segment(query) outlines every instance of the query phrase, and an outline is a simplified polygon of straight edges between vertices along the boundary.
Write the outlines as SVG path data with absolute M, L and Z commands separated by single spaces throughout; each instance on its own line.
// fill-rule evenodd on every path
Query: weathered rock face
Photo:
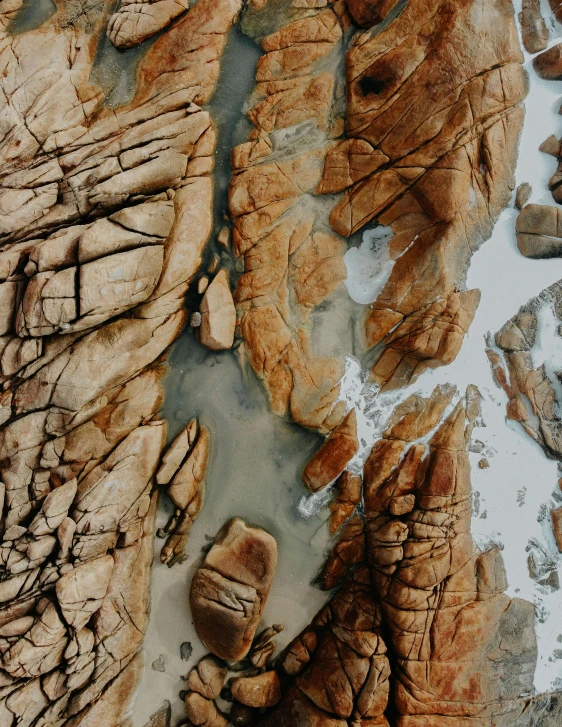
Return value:
M 562 257 L 562 212 L 557 208 L 544 205 L 529 204 L 521 210 L 516 222 L 517 242 L 520 252 L 527 257 L 536 259 L 558 257 Z
M 374 219 L 395 232 L 388 249 L 395 264 L 387 282 L 373 305 L 366 324 L 367 345 L 384 347 L 372 373 L 376 381 L 387 388 L 396 388 L 416 378 L 425 368 L 447 364 L 455 358 L 479 300 L 477 291 L 463 292 L 461 286 L 472 252 L 489 236 L 495 219 L 507 203 L 514 185 L 513 176 L 517 142 L 524 115 L 520 105 L 525 93 L 522 58 L 510 4 L 502 1 L 460 3 L 444 0 L 430 5 L 423 0 L 410 0 L 396 16 L 388 16 L 385 26 L 357 36 L 347 54 L 347 132 L 350 139 L 333 147 L 326 162 L 322 185 L 345 193 L 332 212 L 331 223 L 335 230 L 346 237 Z M 386 13 L 395 3 L 356 3 Z
M 523 0 L 522 6 L 522 10 L 519 16 L 521 27 L 523 44 L 526 50 L 530 53 L 538 53 L 546 48 L 549 40 L 549 33 L 541 12 L 539 0 Z
M 545 363 L 536 369 L 533 360 L 533 351 L 539 359 L 537 335 L 539 325 L 538 318 L 543 307 L 548 307 L 557 320 L 562 322 L 562 285 L 558 282 L 544 291 L 538 298 L 531 300 L 495 335 L 496 350 L 489 348 L 488 353 L 496 381 L 505 391 L 509 399 L 507 407 L 507 417 L 520 423 L 526 432 L 543 447 L 548 456 L 562 459 L 562 427 L 557 411 L 557 399 L 555 383 L 551 380 Z
M 260 528 L 252 527 L 235 517 L 219 533 L 203 564 L 195 574 L 191 583 L 190 602 L 194 625 L 198 635 L 210 651 L 221 659 L 239 661 L 249 652 L 271 586 L 277 563 L 277 546 L 274 538 Z
M 221 249 L 196 285 L 201 307 L 190 319 L 201 344 L 216 352 L 239 346 L 265 387 L 273 412 L 327 436 L 302 473 L 313 493 L 336 483 L 329 528 L 337 537 L 319 580 L 324 589 L 340 589 L 274 664 L 276 625 L 256 634 L 277 564 L 277 545 L 271 535 L 236 518 L 223 528 L 191 583 L 190 603 L 197 633 L 212 652 L 188 673 L 185 707 L 190 724 L 211 727 L 258 724 L 270 727 L 543 727 L 560 716 L 559 697 L 530 699 L 535 652 L 530 604 L 508 598 L 499 552 L 478 552 L 470 535 L 470 484 L 466 452 L 477 405 L 475 391 L 452 411 L 453 389 L 440 388 L 427 400 L 413 395 L 400 405 L 367 460 L 363 477 L 346 470 L 361 444 L 355 412 L 340 398 L 344 347 L 326 353 L 329 327 L 345 302 L 345 239 L 373 221 L 391 228 L 392 273 L 366 316 L 366 344 L 378 352 L 371 376 L 382 389 L 405 387 L 423 371 L 455 360 L 479 302 L 479 292 L 462 288 L 468 262 L 510 197 L 525 87 L 511 4 L 508 0 L 295 0 L 246 2 L 242 27 L 263 49 L 246 112 L 254 130 L 233 150 L 228 222 L 216 236 Z M 182 560 L 191 525 L 203 507 L 205 475 L 212 443 L 207 428 L 192 419 L 165 452 L 166 426 L 159 418 L 164 354 L 188 318 L 183 299 L 200 265 L 213 225 L 213 172 L 216 132 L 207 105 L 215 89 L 227 34 L 243 5 L 237 0 L 142 0 L 56 0 L 56 13 L 37 30 L 10 34 L 23 0 L 0 1 L 0 384 L 0 727 L 125 727 L 143 664 L 140 652 L 148 623 L 157 487 L 165 488 L 174 508 L 159 559 L 170 566 Z M 534 370 L 531 355 L 537 322 L 533 305 L 519 314 L 497 337 L 509 370 L 510 411 L 553 457 L 562 452 L 554 386 L 545 368 Z M 131 102 L 115 108 L 106 105 L 106 91 L 94 83 L 96 55 L 104 35 L 120 50 L 148 40 Z M 559 255 L 557 210 L 523 204 L 517 225 L 520 250 L 531 258 Z M 549 37 L 537 1 L 524 0 L 521 18 L 526 49 L 543 51 Z M 557 46 L 534 60 L 543 77 L 560 78 L 560 51 Z M 149 727 L 170 727 L 169 703 L 150 718 Z M 562 550 L 562 515 L 555 509 L 551 520 Z M 553 139 L 543 149 L 562 159 L 561 144 Z M 557 171 L 550 183 L 556 201 L 562 175 Z M 233 680 L 226 660 L 243 664 Z M 230 249 L 239 259 L 232 270 L 227 260 Z M 226 715 L 221 694 L 234 701 Z
M 111 17 L 108 24 L 107 34 L 114 45 L 120 48 L 130 48 L 161 31 L 173 20 L 186 11 L 189 6 L 189 0 L 121 0 L 119 9 Z
M 454 392 L 441 388 L 428 401 L 413 396 L 397 410 L 393 421 L 366 461 L 363 485 L 366 547 L 351 565 L 352 572 L 328 605 L 286 650 L 277 665 L 286 685 L 282 702 L 257 723 L 268 727 L 290 725 L 333 727 L 368 725 L 404 727 L 453 724 L 472 725 L 531 725 L 531 710 L 525 696 L 532 688 L 536 651 L 533 627 L 534 613 L 532 604 L 502 595 L 507 585 L 498 548 L 482 553 L 476 548 L 470 533 L 470 478 L 467 449 L 474 420 L 478 413 L 478 391 L 468 390 L 466 404 L 459 403 L 443 421 L 442 416 Z M 342 540 L 346 538 L 351 521 L 342 531 Z
M 344 362 L 315 355 L 313 340 L 315 308 L 335 292 L 347 275 L 342 256 L 346 249 L 344 241 L 328 230 L 326 212 L 314 195 L 320 181 L 329 138 L 338 135 L 343 113 L 338 67 L 342 52 L 342 34 L 347 22 L 341 2 L 322 8 L 284 8 L 264 30 L 261 11 L 247 7 L 243 27 L 247 33 L 260 37 L 263 54 L 257 65 L 255 90 L 250 99 L 247 115 L 255 128 L 248 142 L 234 148 L 231 159 L 235 173 L 229 192 L 230 213 L 234 219 L 233 242 L 236 254 L 244 258 L 245 273 L 240 277 L 235 296 L 239 314 L 239 327 L 250 363 L 267 390 L 273 411 L 306 426 L 329 432 L 345 414 L 344 404 L 337 401 Z M 296 129 L 297 140 L 289 133 L 285 138 L 284 129 Z
M 209 114 L 201 107 L 213 93 L 225 36 L 240 7 L 230 0 L 203 0 L 187 14 L 187 2 L 123 2 L 109 23 L 104 0 L 58 2 L 56 14 L 38 29 L 11 36 L 6 30 L 22 4 L 19 0 L 0 7 L 2 112 L 0 192 L 0 364 L 2 385 L 0 447 L 3 512 L 0 551 L 0 677 L 0 724 L 117 727 L 130 709 L 142 667 L 141 648 L 149 614 L 149 586 L 158 484 L 166 484 L 178 513 L 164 559 L 181 555 L 190 524 L 202 505 L 202 482 L 208 454 L 208 431 L 196 425 L 180 436 L 159 468 L 167 427 L 156 416 L 162 402 L 162 355 L 184 324 L 183 298 L 211 231 L 214 128 Z M 89 80 L 100 36 L 107 31 L 116 44 L 126 48 L 166 27 L 177 16 L 177 23 L 159 37 L 140 64 L 137 90 L 131 103 L 112 110 L 104 105 L 104 91 Z

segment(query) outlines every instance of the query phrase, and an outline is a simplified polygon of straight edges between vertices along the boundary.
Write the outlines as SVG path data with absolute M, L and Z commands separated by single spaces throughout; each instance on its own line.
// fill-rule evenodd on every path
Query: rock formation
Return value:
M 314 311 L 345 279 L 346 271 L 342 256 L 346 249 L 344 241 L 328 229 L 326 211 L 313 194 L 321 179 L 329 138 L 339 135 L 343 111 L 338 67 L 342 52 L 342 35 L 347 22 L 343 3 L 337 1 L 332 7 L 286 8 L 264 24 L 263 11 L 247 6 L 242 28 L 254 37 L 261 37 L 262 55 L 256 69 L 256 86 L 248 104 L 247 116 L 255 128 L 248 141 L 234 148 L 231 159 L 235 174 L 229 190 L 229 207 L 234 220 L 233 243 L 236 254 L 244 258 L 244 274 L 240 277 L 235 296 L 240 318 L 239 327 L 250 363 L 267 390 L 274 413 L 290 417 L 302 425 L 328 431 L 339 423 L 346 408 L 337 401 L 344 362 L 315 355 L 310 327 L 314 328 Z M 283 130 L 290 128 L 298 131 L 284 136 Z
M 189 724 L 205 726 L 324 727 L 528 727 L 560 720 L 559 696 L 530 698 L 535 657 L 532 605 L 508 596 L 499 549 L 480 552 L 470 536 L 470 482 L 467 449 L 479 404 L 474 388 L 456 405 L 453 387 L 440 387 L 428 398 L 403 396 L 359 476 L 354 458 L 362 446 L 356 410 L 342 397 L 345 352 L 330 326 L 349 299 L 343 286 L 348 240 L 369 224 L 389 227 L 391 271 L 365 316 L 365 341 L 353 341 L 354 352 L 369 349 L 371 378 L 381 390 L 405 388 L 424 371 L 455 360 L 480 300 L 464 283 L 471 256 L 487 238 L 510 196 L 526 86 L 511 1 L 505 0 L 196 0 L 55 0 L 53 14 L 34 29 L 17 30 L 25 0 L 0 0 L 0 154 L 0 700 L 0 727 L 131 727 L 129 716 L 144 662 L 141 651 L 148 624 L 156 512 L 160 487 L 173 505 L 159 560 L 170 566 L 183 560 L 190 530 L 202 507 L 212 436 L 202 423 L 192 419 L 167 447 L 167 424 L 159 417 L 166 352 L 188 320 L 209 357 L 234 348 L 263 384 L 272 412 L 326 437 L 301 473 L 313 494 L 335 486 L 329 526 L 334 542 L 318 582 L 334 592 L 319 613 L 275 660 L 276 624 L 256 634 L 277 565 L 275 538 L 235 517 L 223 527 L 191 581 L 190 602 L 195 630 L 211 652 L 189 671 L 184 699 Z M 543 300 L 561 320 L 558 284 L 522 309 L 499 333 L 489 355 L 509 399 L 508 411 L 554 458 L 562 455 L 553 371 L 534 368 L 532 355 Z M 227 37 L 244 4 L 239 28 L 262 48 L 245 114 L 253 130 L 233 150 L 227 214 L 217 225 L 213 175 L 217 133 L 210 111 Z M 561 256 L 557 208 L 528 204 L 527 190 L 519 188 L 518 248 L 529 258 Z M 105 46 L 136 76 L 131 100 L 115 106 L 98 55 Z M 549 37 L 537 0 L 524 0 L 520 17 L 524 46 L 532 54 L 545 50 Z M 560 45 L 534 58 L 534 67 L 543 78 L 562 78 Z M 165 702 L 146 727 L 170 727 L 171 705 Z M 562 162 L 562 144 L 552 137 L 541 147 Z M 553 527 L 562 550 L 562 510 L 553 511 Z M 558 203 L 562 177 L 559 169 L 549 184 Z M 212 235 L 220 255 L 204 248 Z M 556 18 L 562 6 L 551 0 Z
M 179 514 L 165 551 L 175 558 L 183 549 L 189 526 L 201 506 L 201 484 L 208 451 L 208 432 L 200 426 L 195 441 L 183 432 L 159 468 L 167 427 L 156 416 L 162 402 L 162 355 L 184 325 L 183 299 L 211 230 L 215 131 L 209 113 L 202 108 L 213 94 L 226 35 L 240 8 L 235 0 L 202 0 L 187 14 L 184 2 L 124 2 L 107 26 L 107 3 L 102 0 L 57 2 L 57 12 L 38 29 L 10 36 L 8 26 L 22 5 L 21 0 L 1 3 L 2 167 L 0 174 L 0 267 L 2 396 L 0 442 L 3 511 L 0 574 L 1 664 L 0 725 L 117 727 L 130 710 L 143 663 L 140 652 L 149 617 L 149 591 L 157 498 L 156 481 L 166 485 Z M 105 91 L 90 80 L 99 40 L 106 29 L 117 44 L 130 45 L 163 28 L 181 12 L 181 18 L 154 42 L 139 67 L 137 89 L 131 102 L 114 109 L 104 105 Z
M 277 564 L 277 546 L 274 538 L 262 529 L 250 526 L 237 517 L 224 526 L 217 536 L 203 563 L 194 576 L 191 583 L 190 602 L 194 626 L 200 638 L 210 651 L 218 657 L 230 661 L 237 661 L 245 657 L 249 651 L 267 599 Z
M 277 663 L 285 689 L 281 703 L 257 723 L 263 727 L 368 725 L 405 727 L 427 725 L 532 725 L 527 695 L 531 688 L 536 654 L 533 605 L 504 595 L 506 581 L 498 548 L 480 553 L 470 534 L 470 477 L 467 451 L 474 419 L 478 412 L 477 391 L 468 391 L 466 404 L 458 403 L 443 422 L 441 416 L 451 399 L 452 391 L 440 390 L 427 403 L 417 397 L 409 400 L 383 438 L 375 445 L 365 465 L 363 492 L 365 504 L 366 551 L 344 584 L 313 622 L 291 643 Z M 432 432 L 428 444 L 420 443 Z
M 388 250 L 395 264 L 366 321 L 367 345 L 381 351 L 372 373 L 376 381 L 387 389 L 402 386 L 416 378 L 425 368 L 449 364 L 456 356 L 479 301 L 478 291 L 463 291 L 463 279 L 473 251 L 490 235 L 494 221 L 507 203 L 514 186 L 513 173 L 523 114 L 520 104 L 525 94 L 522 58 L 510 4 L 503 1 L 458 3 L 446 0 L 429 5 L 423 0 L 411 0 L 388 16 L 384 26 L 356 36 L 347 54 L 347 140 L 334 145 L 326 163 L 321 188 L 328 184 L 330 192 L 345 192 L 331 214 L 331 225 L 345 237 L 374 220 L 391 228 L 394 234 Z M 386 16 L 397 4 L 391 1 L 353 4 L 377 10 L 370 23 Z

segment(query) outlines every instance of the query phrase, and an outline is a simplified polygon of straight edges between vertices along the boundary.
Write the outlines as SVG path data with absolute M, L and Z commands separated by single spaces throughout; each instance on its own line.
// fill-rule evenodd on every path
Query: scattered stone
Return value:
M 323 489 L 340 475 L 357 451 L 358 447 L 356 414 L 353 408 L 330 434 L 324 443 L 304 468 L 303 475 L 303 481 L 312 492 L 317 492 Z
M 215 253 L 213 253 L 211 259 L 208 270 L 212 275 L 217 269 L 220 263 L 220 256 Z
M 558 548 L 558 549 L 562 554 L 562 507 L 560 507 L 551 511 L 552 525 L 555 538 Z
M 562 146 L 558 140 L 553 134 L 543 142 L 539 148 L 540 151 L 547 154 L 558 158 L 562 157 Z
M 260 714 L 259 710 L 248 707 L 237 702 L 235 702 L 232 707 L 229 715 L 230 721 L 233 727 L 248 727 L 253 724 L 258 720 Z
M 479 460 L 478 465 L 480 469 L 486 469 L 490 467 L 488 460 L 485 458 L 483 458 Z
M 256 676 L 250 677 L 239 677 L 233 680 L 231 684 L 232 695 L 235 700 L 248 707 L 261 708 L 271 707 L 277 704 L 281 698 L 281 689 L 278 675 L 276 671 L 267 671 Z
M 180 653 L 181 659 L 185 661 L 189 661 L 193 652 L 193 648 L 191 642 L 182 642 L 180 649 Z
M 145 727 L 171 727 L 171 705 L 169 701 L 165 699 L 161 708 L 151 715 L 148 722 Z
M 558 80 L 562 79 L 562 44 L 556 44 L 533 59 L 533 66 L 538 75 L 545 80 Z
M 522 6 L 522 10 L 519 15 L 521 27 L 523 44 L 526 50 L 530 53 L 537 53 L 544 50 L 548 46 L 549 33 L 546 25 L 541 13 L 539 0 L 523 0 Z
M 223 226 L 220 231 L 217 237 L 217 242 L 225 248 L 228 249 L 230 244 L 230 230 L 227 226 Z
M 190 319 L 190 326 L 194 328 L 201 326 L 202 321 L 202 317 L 201 313 L 196 311 L 191 314 Z
M 191 691 L 194 691 L 208 699 L 216 700 L 220 694 L 224 684 L 228 672 L 228 668 L 224 662 L 211 655 L 209 655 L 200 660 L 198 664 L 189 672 L 188 679 L 188 686 Z
M 515 207 L 520 210 L 526 205 L 532 193 L 532 188 L 530 184 L 525 182 L 518 186 L 516 193 Z
M 521 253 L 527 257 L 536 259 L 556 257 L 562 257 L 562 212 L 559 208 L 545 205 L 528 204 L 519 213 L 516 224 L 517 243 Z
M 161 653 L 158 658 L 154 661 L 152 663 L 152 668 L 154 671 L 161 672 L 165 672 L 165 661 L 164 657 Z
M 283 626 L 275 623 L 273 626 L 266 629 L 259 634 L 254 640 L 248 656 L 250 663 L 256 668 L 264 668 L 275 651 L 276 645 L 273 640 L 276 635 L 283 631 Z

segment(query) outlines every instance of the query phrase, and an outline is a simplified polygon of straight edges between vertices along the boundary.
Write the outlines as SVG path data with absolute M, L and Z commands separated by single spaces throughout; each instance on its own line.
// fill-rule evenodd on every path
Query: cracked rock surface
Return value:
M 163 354 L 184 325 L 183 297 L 198 267 L 211 227 L 215 129 L 205 105 L 213 93 L 226 33 L 240 8 L 235 1 L 203 0 L 187 14 L 185 2 L 123 2 L 108 24 L 108 4 L 100 0 L 57 2 L 56 12 L 37 29 L 11 36 L 6 29 L 23 4 L 16 0 L 0 3 L 2 115 L 0 194 L 1 407 L 0 472 L 3 509 L 0 551 L 0 724 L 4 727 L 114 727 L 126 723 L 143 665 L 141 649 L 149 618 L 150 571 L 153 558 L 157 485 L 166 486 L 178 514 L 162 556 L 167 561 L 182 554 L 189 527 L 202 505 L 202 485 L 209 449 L 209 431 L 192 421 L 161 461 L 166 442 L 166 425 L 161 419 Z M 154 42 L 139 66 L 137 87 L 131 102 L 114 109 L 104 105 L 105 92 L 90 79 L 98 44 L 105 31 L 116 44 L 126 48 L 168 26 L 175 17 L 178 21 Z M 167 709 L 153 718 L 152 725 L 170 724 Z
M 364 468 L 363 491 L 365 506 L 365 547 L 340 589 L 306 629 L 287 648 L 276 663 L 284 686 L 283 700 L 257 724 L 269 727 L 288 725 L 337 727 L 366 725 L 410 727 L 456 725 L 531 725 L 532 707 L 525 696 L 532 684 L 536 653 L 532 604 L 503 595 L 507 584 L 498 548 L 481 553 L 470 535 L 470 477 L 467 451 L 477 407 L 478 391 L 472 390 L 443 418 L 454 392 L 437 389 L 429 400 L 411 399 L 397 413 L 395 422 L 373 448 Z
M 191 581 L 190 602 L 194 625 L 199 637 L 211 652 L 219 658 L 231 661 L 238 661 L 246 656 L 249 651 L 267 599 L 277 564 L 277 547 L 275 539 L 262 529 L 250 526 L 238 518 L 234 518 L 222 528 L 200 567 Z

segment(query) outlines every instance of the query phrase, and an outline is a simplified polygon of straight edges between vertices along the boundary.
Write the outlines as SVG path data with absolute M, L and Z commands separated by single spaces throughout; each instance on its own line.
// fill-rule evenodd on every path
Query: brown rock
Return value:
M 562 18 L 562 2 L 561 4 L 559 0 L 549 0 L 549 4 L 554 14 L 555 17 L 559 22 Z
M 533 59 L 533 67 L 537 74 L 542 78 L 548 80 L 560 80 L 562 77 L 562 44 L 556 44 Z
M 348 9 L 352 17 L 357 25 L 362 28 L 369 28 L 376 24 L 380 23 L 397 5 L 400 0 L 349 0 L 348 5 Z
M 523 0 L 522 10 L 519 16 L 521 26 L 523 45 L 528 52 L 533 54 L 542 51 L 547 47 L 549 38 L 549 33 L 541 13 L 539 0 Z
M 253 666 L 260 669 L 264 668 L 275 651 L 276 645 L 273 638 L 283 630 L 283 625 L 275 624 L 271 627 L 269 627 L 256 636 L 252 644 L 248 657 Z
M 362 493 L 362 480 L 359 475 L 355 475 L 348 471 L 344 471 L 337 480 L 336 485 L 336 498 L 330 505 L 331 514 L 329 523 L 330 533 L 335 533 L 339 528 L 353 513 L 361 501 Z
M 223 269 L 215 277 L 205 292 L 200 306 L 201 318 L 201 325 L 199 329 L 199 339 L 202 345 L 213 350 L 225 350 L 232 347 L 236 322 L 236 312 L 229 285 L 227 271 Z
M 228 671 L 227 665 L 212 656 L 207 656 L 200 660 L 196 667 L 190 670 L 187 680 L 188 688 L 193 691 L 210 700 L 216 700 L 220 693 L 225 681 Z
M 232 154 L 233 167 L 237 170 L 229 189 L 229 208 L 234 221 L 233 244 L 236 254 L 244 257 L 244 274 L 240 277 L 235 297 L 239 315 L 239 326 L 249 361 L 268 393 L 273 411 L 306 426 L 328 433 L 343 417 L 346 405 L 337 402 L 344 362 L 315 354 L 313 349 L 314 309 L 327 298 L 335 294 L 347 274 L 342 258 L 346 248 L 342 240 L 326 232 L 326 213 L 311 198 L 321 179 L 327 148 L 326 133 L 341 117 L 341 111 L 334 108 L 335 98 L 343 100 L 332 61 L 341 47 L 343 21 L 333 9 L 313 3 L 295 10 L 296 17 L 280 13 L 260 39 L 264 52 L 257 65 L 255 90 L 250 99 L 248 116 L 255 127 L 249 141 L 236 147 Z M 300 141 L 293 147 L 283 140 L 276 150 L 269 134 L 275 131 L 282 140 L 284 130 L 305 123 L 317 141 L 311 151 L 303 150 Z M 260 36 L 261 11 L 248 9 L 247 31 Z M 335 150 L 333 167 L 338 164 Z
M 267 598 L 277 563 L 277 548 L 274 538 L 263 530 L 249 526 L 236 517 L 225 525 L 218 535 L 203 564 L 192 579 L 190 599 L 194 625 L 199 636 L 212 653 L 222 659 L 238 661 L 248 653 Z
M 192 420 L 176 438 L 164 456 L 156 478 L 158 484 L 167 484 L 167 493 L 176 509 L 175 514 L 167 525 L 166 530 L 169 534 L 160 555 L 161 561 L 170 567 L 184 558 L 184 551 L 192 525 L 202 509 L 204 501 L 204 479 L 209 456 L 210 444 L 210 432 L 203 424 L 199 428 L 196 420 Z
M 562 506 L 551 511 L 552 526 L 557 545 L 560 552 L 562 552 Z
M 233 680 L 231 686 L 232 695 L 237 701 L 246 706 L 260 708 L 271 707 L 277 704 L 281 698 L 281 689 L 278 675 L 276 671 L 267 671 L 253 677 L 240 677 Z
M 176 19 L 143 55 L 133 101 L 108 107 L 91 71 L 106 24 L 107 2 L 59 3 L 55 13 L 40 27 L 7 35 L 6 27 L 20 9 L 21 2 L 0 9 L 1 63 L 8 71 L 0 80 L 6 122 L 2 139 L 0 226 L 0 362 L 4 392 L 0 401 L 0 500 L 8 539 L 0 547 L 0 624 L 12 624 L 11 634 L 0 635 L 0 664 L 10 686 L 0 698 L 0 723 L 111 727 L 126 725 L 142 668 L 139 653 L 148 622 L 150 569 L 153 560 L 154 482 L 165 440 L 165 425 L 156 416 L 162 404 L 162 355 L 184 324 L 183 300 L 212 228 L 212 156 L 216 139 L 210 115 L 199 106 L 210 98 L 217 80 L 221 53 L 239 4 L 230 0 L 201 0 L 190 14 L 184 1 L 122 2 L 107 30 L 122 47 L 138 42 Z M 190 519 L 202 505 L 201 482 L 206 459 L 202 427 L 192 449 L 184 453 L 166 479 Z M 189 498 L 189 485 L 196 485 L 200 495 Z M 179 519 L 180 541 L 187 530 Z
M 531 258 L 538 259 L 562 256 L 562 217 L 559 213 L 558 208 L 543 205 L 529 204 L 519 214 L 516 225 L 518 247 L 522 254 Z
M 112 15 L 108 25 L 107 34 L 114 45 L 120 48 L 129 48 L 156 34 L 177 17 L 187 10 L 189 6 L 188 0 L 121 0 L 119 10 Z
M 196 692 L 188 692 L 185 701 L 186 713 L 191 723 L 197 727 L 227 727 L 229 720 L 217 707 L 214 701 L 205 698 Z
M 518 186 L 516 193 L 515 207 L 520 210 L 526 205 L 532 193 L 532 188 L 530 184 L 525 182 Z
M 347 135 L 370 146 L 389 161 L 354 183 L 337 203 L 330 218 L 333 229 L 345 237 L 356 232 L 373 219 L 395 232 L 388 249 L 394 266 L 367 319 L 366 330 L 368 346 L 381 345 L 383 361 L 374 376 L 389 389 L 414 380 L 426 364 L 418 364 L 425 343 L 410 334 L 409 318 L 416 321 L 433 305 L 443 306 L 459 294 L 473 251 L 491 234 L 493 223 L 511 196 L 518 135 L 522 124 L 521 104 L 526 87 L 521 65 L 522 58 L 511 6 L 497 0 L 487 4 L 476 23 L 472 1 L 461 6 L 451 0 L 442 0 L 431 8 L 422 0 L 409 1 L 397 14 L 386 15 L 395 3 L 357 3 L 349 8 L 352 15 L 361 23 L 360 11 L 373 10 L 376 16 L 364 22 L 368 25 L 382 16 L 386 22 L 375 31 L 358 35 L 346 58 L 348 84 Z M 466 327 L 455 327 L 454 338 L 443 337 L 441 316 L 424 326 L 423 340 L 442 341 L 421 357 L 430 366 L 447 365 L 458 352 Z M 509 93 L 503 95 L 501 104 L 486 102 L 493 86 L 504 86 L 505 77 L 509 77 Z M 405 39 L 421 35 L 431 39 L 413 54 Z M 477 152 L 483 142 L 490 151 L 490 159 L 485 159 Z M 473 317 L 473 300 L 467 307 L 466 323 Z M 324 174 L 328 182 L 334 174 L 329 163 Z M 403 356 L 396 353 L 394 341 L 400 339 Z M 426 85 L 433 89 L 429 96 L 420 92 Z M 444 359 L 438 350 L 442 345 L 447 351 Z M 455 49 L 462 47 L 462 62 Z M 494 174 L 499 163 L 503 173 Z
M 340 475 L 357 451 L 358 447 L 356 414 L 355 410 L 351 410 L 342 421 L 330 434 L 324 443 L 305 467 L 303 473 L 303 480 L 308 488 L 314 492 L 321 490 Z

